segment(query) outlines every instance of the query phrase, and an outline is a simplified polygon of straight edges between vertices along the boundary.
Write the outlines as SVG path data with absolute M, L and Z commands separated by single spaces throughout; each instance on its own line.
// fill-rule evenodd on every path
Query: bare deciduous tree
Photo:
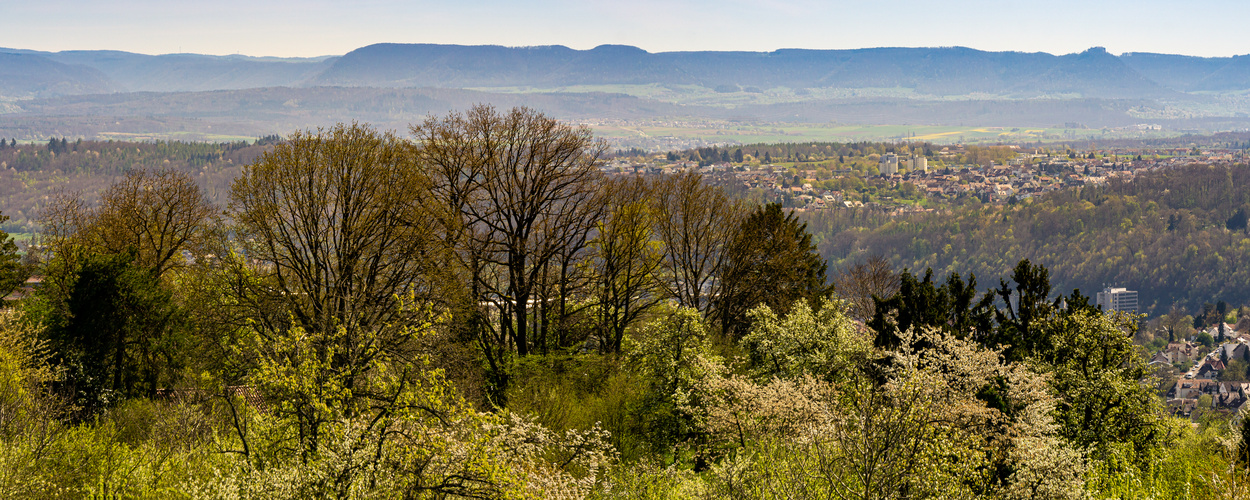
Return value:
M 381 333 L 379 345 L 356 345 L 360 330 L 403 329 L 411 311 L 399 304 L 405 296 L 429 297 L 436 271 L 429 259 L 434 246 L 424 203 L 429 181 L 412 163 L 407 144 L 392 133 L 380 133 L 364 125 L 339 125 L 331 129 L 296 133 L 248 167 L 232 186 L 230 209 L 247 256 L 258 263 L 259 282 L 246 283 L 242 295 L 252 301 L 262 330 L 277 331 L 287 328 L 292 317 L 301 328 L 319 335 L 346 329 L 341 362 L 349 365 L 368 362 L 360 357 L 396 346 L 386 344 L 395 338 Z
M 598 308 L 597 321 L 602 351 L 619 353 L 626 328 L 663 299 L 658 272 L 663 258 L 662 249 L 653 241 L 654 210 L 648 199 L 651 192 L 646 181 L 639 176 L 611 182 L 605 186 L 609 198 L 607 215 L 599 226 L 599 232 L 593 243 L 595 250 L 594 264 L 596 277 L 595 298 Z
M 67 262 L 77 262 L 85 255 L 95 253 L 115 254 L 135 250 L 138 264 L 150 269 L 158 276 L 183 263 L 182 252 L 196 249 L 216 226 L 216 209 L 189 175 L 178 171 L 135 169 L 103 192 L 98 206 L 92 207 L 82 200 L 80 194 L 61 192 L 41 212 L 42 244 L 50 254 Z
M 460 261 L 473 279 L 472 296 L 476 302 L 490 302 L 500 314 L 499 331 L 491 333 L 495 340 L 510 343 L 521 356 L 528 355 L 541 339 L 531 337 L 532 306 L 542 300 L 540 291 L 545 277 L 560 276 L 548 282 L 567 284 L 564 268 L 584 246 L 596 218 L 592 216 L 598 198 L 594 183 L 600 177 L 595 165 L 606 146 L 594 140 L 588 128 L 575 128 L 530 109 L 516 108 L 503 115 L 490 106 L 476 106 L 463 115 L 453 114 L 443 119 L 432 119 L 411 128 L 421 148 L 421 159 L 430 165 L 437 181 L 433 190 L 446 211 L 447 240 L 459 248 Z
M 699 174 L 685 173 L 661 179 L 655 186 L 656 233 L 663 244 L 665 254 L 662 263 L 667 291 L 680 305 L 695 308 L 707 318 L 711 314 L 713 298 L 720 294 L 719 274 L 727 258 L 727 250 L 745 214 L 740 201 L 733 200 L 720 188 L 706 185 Z
M 119 253 L 133 247 L 137 252 L 138 263 L 152 269 L 157 276 L 183 263 L 181 251 L 195 249 L 213 226 L 216 216 L 216 210 L 190 176 L 182 172 L 171 170 L 131 170 L 125 178 L 106 189 L 101 196 L 101 207 L 97 214 L 99 243 L 110 253 Z
M 873 255 L 864 262 L 843 269 L 834 279 L 835 289 L 839 297 L 848 302 L 850 316 L 865 322 L 874 315 L 875 309 L 874 296 L 885 299 L 897 294 L 900 286 L 899 276 L 885 258 L 879 255 Z

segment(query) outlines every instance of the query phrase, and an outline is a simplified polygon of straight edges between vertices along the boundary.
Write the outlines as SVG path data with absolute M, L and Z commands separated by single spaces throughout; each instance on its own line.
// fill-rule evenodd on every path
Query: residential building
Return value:
M 914 173 L 922 172 L 927 173 L 928 171 L 927 158 L 920 155 L 915 155 L 911 157 L 909 170 Z
M 887 153 L 882 155 L 879 161 L 879 173 L 883 175 L 893 175 L 898 173 L 898 158 L 896 154 L 892 153 Z
M 1108 287 L 1096 294 L 1096 301 L 1103 311 L 1109 313 L 1115 311 L 1131 312 L 1136 313 L 1138 309 L 1138 292 L 1125 289 L 1126 288 L 1112 288 Z

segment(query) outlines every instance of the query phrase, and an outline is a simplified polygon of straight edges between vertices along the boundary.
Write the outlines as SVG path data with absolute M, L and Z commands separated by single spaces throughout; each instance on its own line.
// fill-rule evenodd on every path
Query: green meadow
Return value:
M 942 144 L 969 143 L 1007 143 L 1040 142 L 1047 143 L 1087 139 L 1092 136 L 1098 139 L 1111 139 L 1143 136 L 1139 131 L 1068 130 L 1056 128 L 992 127 L 901 125 L 788 124 L 757 124 L 737 122 L 693 121 L 674 120 L 666 122 L 660 121 L 650 123 L 610 122 L 590 125 L 597 135 L 610 139 L 639 138 L 672 138 L 729 143 L 832 142 L 907 140 L 925 141 Z M 1156 136 L 1164 135 L 1155 131 Z

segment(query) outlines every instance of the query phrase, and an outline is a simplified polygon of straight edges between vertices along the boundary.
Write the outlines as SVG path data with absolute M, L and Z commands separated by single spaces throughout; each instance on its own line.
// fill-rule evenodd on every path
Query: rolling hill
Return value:
M 23 53 L 0 53 L 0 95 L 19 98 L 48 97 L 61 95 L 96 94 L 115 92 L 121 89 L 118 85 L 101 72 L 89 67 L 61 63 L 40 55 Z
M 423 88 L 564 87 L 582 85 L 692 85 L 719 89 L 898 88 L 915 90 L 916 94 L 941 97 L 980 94 L 1012 99 L 1070 97 L 1123 99 L 1170 98 L 1179 92 L 1250 90 L 1250 57 L 1208 58 L 1140 53 L 1115 56 L 1098 47 L 1077 54 L 990 52 L 960 47 L 833 50 L 782 49 L 770 52 L 649 52 L 630 46 L 604 45 L 584 51 L 559 46 L 518 47 L 388 43 L 365 46 L 338 57 L 284 59 L 186 54 L 146 55 L 115 51 L 40 52 L 0 48 L 9 62 L 3 72 L 29 82 L 4 88 L 5 95 L 41 96 L 143 91 L 158 92 L 229 90 L 266 87 L 344 86 L 348 87 Z
M 864 124 L 1090 128 L 1119 127 L 1147 122 L 1187 130 L 1219 119 L 1222 127 L 1245 127 L 1250 109 L 1250 56 L 1211 58 L 1141 53 L 1116 56 L 1099 47 L 1072 54 L 992 52 L 961 47 L 830 50 L 785 49 L 768 52 L 648 52 L 632 46 L 604 45 L 583 51 L 561 46 L 516 47 L 421 44 L 374 44 L 337 56 L 313 58 L 269 58 L 183 54 L 147 55 L 116 51 L 43 52 L 0 48 L 0 136 L 39 140 L 52 136 L 102 137 L 106 134 L 177 138 L 249 137 L 347 121 L 365 121 L 397 130 L 425 117 L 484 102 L 503 107 L 526 105 L 565 119 L 671 119 Z

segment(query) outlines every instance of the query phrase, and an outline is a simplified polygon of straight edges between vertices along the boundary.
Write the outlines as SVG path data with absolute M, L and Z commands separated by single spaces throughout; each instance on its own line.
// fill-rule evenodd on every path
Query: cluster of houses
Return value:
M 1225 323 L 1211 327 L 1206 333 L 1223 341 L 1213 349 L 1191 341 L 1169 343 L 1152 357 L 1150 364 L 1183 367 L 1188 366 L 1188 370 L 1169 388 L 1165 395 L 1169 409 L 1176 415 L 1190 416 L 1198 409 L 1221 412 L 1237 412 L 1250 396 L 1250 382 L 1221 380 L 1225 372 L 1230 361 L 1236 359 L 1250 364 L 1250 340 L 1235 331 L 1232 326 Z M 1210 396 L 1209 406 L 1200 408 L 1201 400 L 1204 395 Z M 1238 379 L 1246 379 L 1245 374 L 1239 374 Z
M 1222 382 L 1211 379 L 1179 379 L 1167 395 L 1167 403 L 1170 410 L 1176 415 L 1191 416 L 1198 408 L 1201 395 L 1211 395 L 1211 401 L 1210 410 L 1217 411 L 1237 412 L 1250 394 L 1250 382 Z
M 972 195 L 988 203 L 1002 203 L 1012 200 L 1024 200 L 1043 193 L 1088 184 L 1101 184 L 1113 179 L 1131 179 L 1139 172 L 1193 164 L 1228 164 L 1246 161 L 1246 152 L 1241 150 L 1212 150 L 1199 153 L 1184 149 L 1158 151 L 1167 157 L 1143 159 L 1121 152 L 1102 152 L 1101 158 L 1055 156 L 1045 154 L 1021 153 L 1007 163 L 984 166 L 951 164 L 963 150 L 962 146 L 949 146 L 934 154 L 946 166 L 938 168 L 931 166 L 923 156 L 897 157 L 892 153 L 881 155 L 879 162 L 880 177 L 894 184 L 910 183 L 928 198 L 952 198 Z M 777 196 L 788 207 L 805 210 L 857 207 L 865 204 L 854 194 L 814 187 L 812 179 L 797 183 L 788 183 L 782 166 L 724 162 L 701 165 L 692 161 L 635 163 L 620 160 L 602 165 L 608 174 L 657 174 L 690 171 L 699 171 L 715 182 L 740 185 L 748 189 L 762 189 Z M 849 175 L 862 175 L 848 169 L 831 171 L 833 178 Z M 878 201 L 869 205 L 886 210 L 898 209 Z

